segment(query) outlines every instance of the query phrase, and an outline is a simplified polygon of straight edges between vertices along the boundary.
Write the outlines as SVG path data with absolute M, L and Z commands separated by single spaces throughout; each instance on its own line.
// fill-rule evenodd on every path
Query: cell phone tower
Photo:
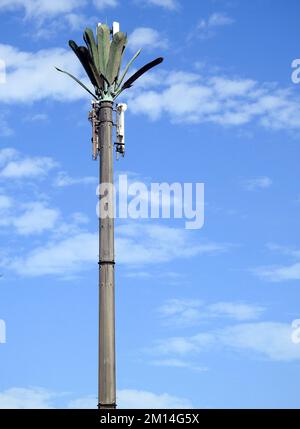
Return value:
M 91 29 L 86 28 L 83 34 L 83 38 L 86 46 L 78 46 L 73 40 L 69 40 L 69 45 L 81 63 L 94 89 L 90 89 L 82 82 L 71 74 L 58 68 L 58 71 L 66 74 L 74 80 L 93 97 L 89 119 L 92 124 L 92 156 L 94 160 L 100 159 L 99 228 L 99 355 L 98 392 L 98 409 L 116 409 L 116 367 L 115 344 L 115 263 L 114 240 L 114 204 L 113 191 L 103 194 L 101 190 L 103 184 L 112 186 L 108 189 L 113 189 L 113 154 L 115 146 L 117 156 L 124 156 L 125 148 L 124 115 L 127 105 L 123 103 L 115 105 L 115 100 L 123 91 L 132 87 L 133 83 L 149 70 L 163 62 L 162 56 L 145 65 L 132 75 L 129 79 L 125 80 L 129 69 L 142 50 L 140 48 L 121 72 L 122 60 L 127 43 L 127 35 L 120 31 L 119 23 L 114 22 L 111 30 L 106 24 L 99 23 L 96 30 L 96 37 Z M 112 137 L 114 124 L 117 128 L 115 144 Z M 113 120 L 113 112 L 116 112 L 116 121 Z M 105 204 L 101 204 L 101 202 L 105 197 Z

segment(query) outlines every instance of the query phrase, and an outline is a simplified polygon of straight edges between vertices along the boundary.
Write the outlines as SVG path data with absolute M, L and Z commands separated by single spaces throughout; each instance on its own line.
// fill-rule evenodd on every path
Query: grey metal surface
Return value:
M 99 220 L 99 229 L 100 233 L 99 242 L 99 305 L 99 401 L 99 408 L 114 408 L 116 405 L 116 379 L 115 346 L 115 291 L 114 268 L 114 220 L 113 216 L 103 218 L 103 212 Z M 113 160 L 114 146 L 112 141 L 113 111 L 113 102 L 101 102 L 99 112 L 100 171 L 100 183 L 108 183 L 113 185 Z M 108 205 L 105 211 L 113 213 L 113 195 L 109 194 L 107 200 Z

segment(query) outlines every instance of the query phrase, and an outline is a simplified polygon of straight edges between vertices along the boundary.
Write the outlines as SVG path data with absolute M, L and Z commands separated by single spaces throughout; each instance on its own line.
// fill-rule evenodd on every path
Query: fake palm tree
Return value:
M 83 36 L 86 46 L 79 46 L 72 40 L 69 41 L 69 45 L 74 52 L 81 63 L 88 77 L 94 88 L 94 93 L 83 83 L 73 75 L 56 67 L 57 70 L 68 75 L 73 79 L 98 101 L 114 101 L 119 94 L 126 89 L 130 88 L 137 79 L 149 70 L 164 61 L 162 57 L 156 59 L 145 65 L 124 82 L 126 76 L 130 67 L 142 50 L 140 48 L 126 66 L 121 74 L 120 72 L 122 61 L 127 42 L 127 35 L 123 32 L 119 31 L 114 34 L 111 39 L 110 35 L 111 33 L 110 29 L 105 23 L 97 26 L 97 35 L 96 40 L 93 32 L 89 27 L 85 30 Z
M 112 128 L 115 124 L 118 130 L 117 135 L 116 152 L 124 154 L 124 135 L 118 128 L 118 121 L 113 122 L 113 106 L 115 98 L 126 89 L 130 88 L 137 79 L 149 70 L 164 60 L 160 57 L 144 66 L 126 80 L 128 70 L 141 51 L 139 50 L 120 73 L 122 60 L 127 42 L 127 37 L 125 33 L 119 31 L 114 33 L 112 37 L 108 25 L 98 25 L 96 39 L 92 30 L 87 28 L 82 36 L 87 46 L 78 46 L 74 41 L 70 40 L 69 45 L 80 61 L 95 91 L 92 91 L 82 82 L 68 72 L 58 69 L 72 78 L 93 97 L 91 116 L 93 131 L 93 159 L 100 158 L 100 185 L 113 185 L 113 151 Z M 100 193 L 99 200 L 104 198 L 105 204 L 100 204 L 99 235 L 99 356 L 98 408 L 103 409 L 116 407 L 115 333 L 115 297 L 114 218 L 106 214 L 114 212 L 114 203 L 113 192 Z M 121 105 L 117 106 L 116 113 Z

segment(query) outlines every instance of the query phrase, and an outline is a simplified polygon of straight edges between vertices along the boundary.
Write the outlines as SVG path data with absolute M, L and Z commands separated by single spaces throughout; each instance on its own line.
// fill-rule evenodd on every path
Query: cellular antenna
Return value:
M 117 159 L 119 158 L 119 153 L 123 158 L 125 154 L 125 112 L 127 109 L 127 104 L 123 103 L 119 103 L 118 105 L 117 103 L 116 116 L 116 132 L 117 142 L 115 143 L 116 147 Z

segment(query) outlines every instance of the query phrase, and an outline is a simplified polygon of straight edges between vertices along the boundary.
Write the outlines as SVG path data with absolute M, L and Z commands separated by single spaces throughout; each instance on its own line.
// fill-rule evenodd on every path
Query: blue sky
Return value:
M 6 343 L 0 345 L 0 407 L 94 407 L 97 402 L 97 220 L 95 212 L 98 164 L 91 161 L 90 128 L 87 118 L 90 99 L 76 84 L 53 69 L 56 65 L 83 77 L 80 67 L 67 45 L 68 39 L 80 40 L 85 26 L 95 27 L 96 23 L 118 21 L 129 36 L 128 56 L 142 46 L 138 66 L 162 54 L 166 61 L 121 98 L 130 106 L 126 114 L 127 154 L 116 165 L 117 174 L 124 172 L 145 182 L 200 182 L 205 184 L 205 225 L 201 230 L 186 231 L 183 220 L 176 219 L 116 221 L 117 258 L 116 279 L 118 404 L 123 407 L 299 407 L 300 345 L 291 341 L 291 322 L 299 317 L 300 246 L 299 233 L 300 193 L 299 189 L 300 87 L 291 81 L 291 62 L 300 56 L 298 34 L 300 6 L 296 0 L 213 1 L 179 0 L 62 0 L 49 2 L 40 0 L 0 0 L 1 39 L 0 58 L 6 65 L 6 82 L 0 84 L 0 319 L 6 323 Z

